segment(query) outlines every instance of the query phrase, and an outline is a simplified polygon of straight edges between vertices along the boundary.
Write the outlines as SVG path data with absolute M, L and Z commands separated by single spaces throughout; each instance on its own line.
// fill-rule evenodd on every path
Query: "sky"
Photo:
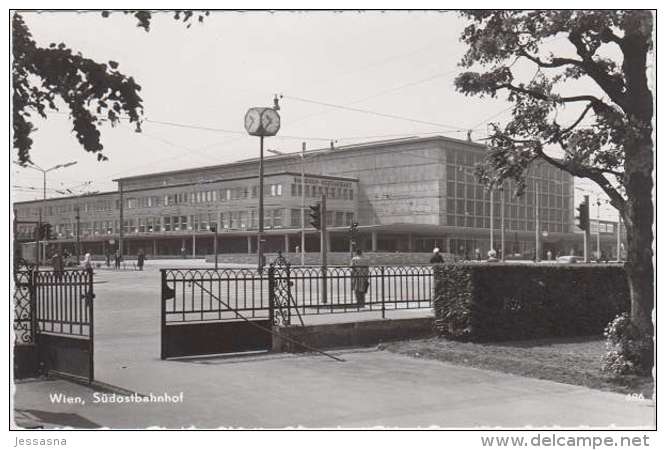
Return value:
M 224 163 L 258 156 L 258 138 L 246 135 L 242 122 L 247 108 L 272 105 L 274 94 L 280 95 L 282 127 L 277 137 L 266 139 L 266 147 L 286 153 L 300 151 L 302 141 L 309 148 L 327 147 L 332 140 L 341 145 L 406 136 L 439 134 L 464 139 L 471 128 L 473 141 L 485 138 L 487 121 L 506 122 L 510 115 L 509 104 L 501 99 L 467 97 L 455 91 L 454 78 L 462 70 L 457 66 L 466 48 L 458 39 L 466 23 L 454 12 L 214 12 L 201 24 L 195 23 L 188 29 L 165 13 L 155 13 L 150 33 L 138 28 L 134 19 L 117 12 L 105 19 L 97 12 L 61 12 L 23 13 L 24 18 L 39 46 L 62 42 L 96 61 L 117 61 L 122 72 L 133 76 L 142 87 L 145 120 L 141 134 L 126 122 L 101 128 L 106 162 L 98 162 L 95 155 L 84 152 L 72 133 L 66 107 L 35 124 L 38 130 L 33 137 L 32 161 L 44 169 L 75 160 L 76 165 L 47 173 L 47 196 L 60 196 L 56 191 L 108 191 L 116 188 L 113 178 Z M 13 201 L 41 198 L 42 173 L 13 165 L 12 170 Z M 573 49 L 565 40 L 550 43 L 553 49 L 572 53 Z M 610 206 L 602 205 L 602 218 L 616 219 L 617 214 Z M 595 190 L 590 183 L 578 183 L 577 196 Z M 350 110 L 361 109 L 413 120 L 404 120 Z M 529 80 L 533 72 L 518 67 L 518 72 Z M 319 103 L 341 106 L 334 108 Z

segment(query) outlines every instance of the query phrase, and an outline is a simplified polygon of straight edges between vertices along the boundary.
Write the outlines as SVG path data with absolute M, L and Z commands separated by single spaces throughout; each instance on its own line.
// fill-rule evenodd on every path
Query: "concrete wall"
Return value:
M 280 352 L 304 352 L 311 351 L 297 343 L 302 343 L 312 348 L 319 349 L 324 349 L 350 347 L 373 346 L 385 341 L 433 337 L 433 318 L 414 318 L 412 319 L 383 320 L 303 326 L 274 327 L 276 335 L 273 340 L 273 351 Z M 284 338 L 290 338 L 292 341 Z

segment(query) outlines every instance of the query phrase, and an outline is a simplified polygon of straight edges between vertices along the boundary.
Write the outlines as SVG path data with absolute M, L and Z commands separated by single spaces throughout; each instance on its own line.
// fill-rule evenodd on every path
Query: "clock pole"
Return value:
M 279 110 L 278 98 L 276 94 L 273 108 L 264 108 L 258 107 L 250 108 L 245 115 L 245 127 L 247 132 L 251 135 L 260 137 L 259 178 L 259 190 L 258 188 L 259 205 L 257 243 L 258 265 L 258 272 L 262 274 L 264 265 L 263 245 L 264 241 L 264 140 L 264 136 L 275 136 L 280 127 L 280 117 L 276 110 Z
M 262 273 L 264 264 L 263 257 L 263 243 L 264 221 L 264 168 L 263 164 L 264 160 L 264 138 L 263 134 L 260 138 L 260 150 L 259 173 L 259 190 L 258 194 L 259 198 L 259 211 L 258 218 L 259 222 L 258 227 L 257 245 L 258 261 L 258 269 L 259 273 Z

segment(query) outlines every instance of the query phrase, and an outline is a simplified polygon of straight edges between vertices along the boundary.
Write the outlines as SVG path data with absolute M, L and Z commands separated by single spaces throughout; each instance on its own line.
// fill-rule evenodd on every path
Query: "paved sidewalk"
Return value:
M 590 427 L 653 428 L 655 411 L 651 401 L 629 401 L 622 395 L 546 381 L 531 379 L 433 361 L 417 359 L 382 351 L 361 350 L 337 352 L 346 362 L 337 362 L 322 356 L 281 354 L 171 361 L 145 361 L 111 373 L 105 380 L 144 394 L 183 394 L 183 404 L 92 404 L 92 391 L 80 386 L 66 386 L 86 400 L 86 405 L 62 405 L 49 402 L 49 393 L 64 390 L 63 381 L 42 382 L 17 385 L 16 409 L 75 414 L 89 422 L 114 428 L 140 428 L 157 425 L 173 428 L 193 426 L 209 428 L 226 427 L 260 428 L 306 427 L 310 428 L 331 427 L 464 427 Z
M 183 394 L 183 402 L 171 404 L 93 404 L 91 389 L 62 381 L 40 381 L 16 384 L 15 408 L 20 410 L 22 419 L 43 422 L 47 427 L 72 425 L 82 427 L 142 428 L 156 425 L 173 428 L 190 427 L 311 427 L 464 427 L 630 427 L 653 428 L 655 411 L 651 401 L 628 401 L 623 395 L 449 364 L 367 349 L 339 352 L 346 362 L 337 362 L 321 355 L 259 354 L 254 356 L 201 358 L 163 361 L 159 359 L 160 324 L 159 273 L 154 267 L 142 272 L 105 272 L 98 275 L 99 281 L 109 281 L 96 286 L 95 313 L 95 359 L 97 380 L 144 394 Z M 52 403 L 49 393 L 68 393 L 86 400 L 86 404 Z

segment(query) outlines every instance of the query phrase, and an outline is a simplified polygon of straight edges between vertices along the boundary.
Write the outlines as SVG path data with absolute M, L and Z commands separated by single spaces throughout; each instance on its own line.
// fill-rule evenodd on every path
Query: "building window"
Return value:
M 342 212 L 336 212 L 335 217 L 335 226 L 343 226 L 344 224 L 344 213 Z
M 281 228 L 282 226 L 282 218 L 283 212 L 282 214 L 282 209 L 277 209 L 273 210 L 273 227 L 276 228 Z
M 300 227 L 301 225 L 301 213 L 300 209 L 291 209 L 290 226 L 295 227 Z

